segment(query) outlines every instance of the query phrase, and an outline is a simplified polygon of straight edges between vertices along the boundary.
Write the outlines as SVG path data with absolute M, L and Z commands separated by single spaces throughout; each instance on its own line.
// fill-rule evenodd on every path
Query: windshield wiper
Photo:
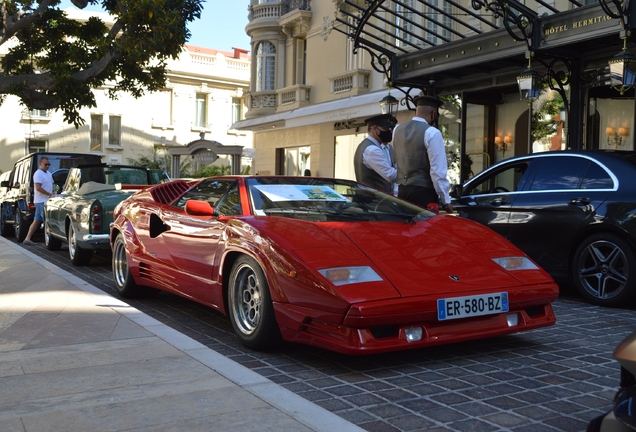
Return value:
M 373 213 L 373 215 L 395 218 L 404 220 L 404 223 L 409 224 L 414 224 L 417 222 L 427 220 L 434 216 L 434 215 L 422 212 L 415 215 L 411 215 L 404 213 Z
M 318 214 L 357 220 L 376 221 L 391 219 L 395 219 L 404 220 L 406 224 L 415 224 L 416 222 L 429 219 L 433 215 L 426 212 L 422 212 L 417 214 L 397 213 L 357 211 L 351 211 L 334 208 L 326 206 L 319 206 L 315 207 L 283 208 L 273 208 L 261 209 L 268 215 L 287 215 L 291 216 L 306 215 L 314 215 Z
M 274 208 L 262 209 L 268 215 L 272 214 L 273 215 L 313 215 L 317 214 L 333 216 L 340 216 L 348 218 L 352 218 L 362 220 L 368 220 L 372 218 L 368 213 L 350 212 L 343 212 L 333 208 L 320 206 L 321 207 L 314 207 L 306 208 L 308 207 L 294 208 Z

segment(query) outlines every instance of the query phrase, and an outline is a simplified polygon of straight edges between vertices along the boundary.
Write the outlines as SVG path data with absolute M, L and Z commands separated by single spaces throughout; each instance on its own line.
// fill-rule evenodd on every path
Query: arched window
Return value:
M 275 60 L 276 50 L 273 44 L 269 42 L 261 42 L 258 46 L 256 52 L 256 91 L 260 91 L 275 90 Z

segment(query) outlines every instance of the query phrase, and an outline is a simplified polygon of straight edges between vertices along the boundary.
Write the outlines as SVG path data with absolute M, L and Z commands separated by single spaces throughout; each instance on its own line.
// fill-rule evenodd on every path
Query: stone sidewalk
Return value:
M 301 431 L 363 431 L 354 425 L 176 331 L 37 256 L 33 253 L 0 237 L 0 430 L 4 432 L 71 431 Z

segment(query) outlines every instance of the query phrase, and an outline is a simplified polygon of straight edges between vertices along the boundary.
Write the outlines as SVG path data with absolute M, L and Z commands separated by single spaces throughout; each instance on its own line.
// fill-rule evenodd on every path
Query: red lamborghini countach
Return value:
M 558 297 L 558 288 L 549 275 L 507 240 L 482 225 L 450 215 L 437 215 L 407 202 L 351 181 L 310 177 L 223 176 L 190 183 L 178 180 L 140 191 L 117 205 L 110 234 L 113 255 L 113 275 L 118 293 L 124 297 L 167 291 L 207 305 L 228 315 L 237 336 L 245 346 L 255 349 L 271 348 L 281 340 L 307 344 L 347 354 L 363 354 L 415 348 L 512 333 L 551 325 L 556 322 L 551 303 Z

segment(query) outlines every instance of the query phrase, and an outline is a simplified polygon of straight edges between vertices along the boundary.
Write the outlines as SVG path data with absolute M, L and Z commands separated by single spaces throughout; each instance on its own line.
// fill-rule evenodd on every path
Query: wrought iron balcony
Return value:
M 292 12 L 299 10 L 304 11 L 311 11 L 311 0 L 282 0 L 280 7 L 281 16 L 285 15 Z

